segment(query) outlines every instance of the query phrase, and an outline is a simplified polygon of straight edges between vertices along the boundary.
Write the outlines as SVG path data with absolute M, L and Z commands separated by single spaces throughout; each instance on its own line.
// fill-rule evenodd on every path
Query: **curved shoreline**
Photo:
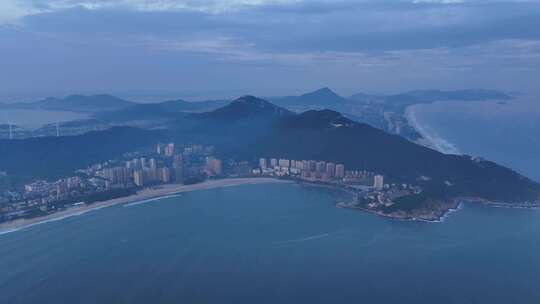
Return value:
M 416 116 L 415 107 L 421 104 L 415 104 L 407 107 L 404 115 L 406 119 L 409 124 L 414 130 L 420 134 L 421 138 L 418 143 L 438 151 L 445 154 L 461 154 L 458 148 L 453 143 L 449 142 L 443 138 L 434 135 L 429 133 L 423 125 L 419 124 Z
M 94 211 L 118 205 L 125 205 L 145 201 L 162 199 L 175 194 L 194 191 L 254 184 L 283 183 L 291 183 L 289 181 L 272 178 L 226 178 L 222 179 L 208 180 L 204 182 L 192 185 L 174 184 L 163 185 L 158 188 L 145 188 L 132 195 L 124 197 L 98 202 L 80 207 L 75 207 L 49 214 L 44 216 L 27 219 L 20 219 L 0 224 L 0 235 L 6 234 L 28 228 L 45 223 L 59 221 L 68 218 L 85 214 Z
M 540 210 L 540 202 L 536 203 L 500 203 L 488 201 L 480 198 L 460 197 L 452 200 L 447 204 L 451 205 L 435 215 L 420 217 L 416 217 L 411 215 L 393 214 L 384 213 L 377 210 L 373 210 L 360 206 L 352 205 L 344 203 L 335 204 L 337 208 L 342 208 L 356 210 L 393 220 L 402 221 L 417 222 L 440 223 L 444 222 L 448 217 L 451 214 L 462 210 L 465 204 L 479 204 L 486 207 L 496 208 L 519 209 Z
M 145 188 L 132 195 L 124 197 L 98 202 L 80 207 L 74 207 L 44 216 L 27 219 L 20 219 L 0 224 L 0 235 L 7 234 L 42 224 L 63 220 L 72 217 L 86 214 L 86 213 L 118 205 L 129 206 L 133 206 L 146 203 L 177 196 L 181 193 L 201 190 L 205 190 L 246 185 L 276 183 L 297 183 L 304 185 L 326 188 L 343 191 L 351 194 L 351 189 L 334 185 L 325 184 L 274 178 L 270 177 L 249 177 L 247 178 L 229 178 L 210 180 L 200 183 L 191 185 L 175 184 L 170 184 L 152 188 Z M 448 203 L 448 207 L 441 210 L 436 214 L 426 215 L 422 217 L 400 214 L 387 214 L 366 208 L 345 203 L 336 203 L 335 207 L 357 210 L 385 218 L 401 221 L 439 223 L 443 222 L 450 214 L 461 210 L 464 203 L 473 203 L 480 204 L 490 207 L 525 209 L 540 209 L 540 203 L 520 204 L 512 204 L 491 202 L 483 199 L 466 197 L 462 197 L 454 199 Z

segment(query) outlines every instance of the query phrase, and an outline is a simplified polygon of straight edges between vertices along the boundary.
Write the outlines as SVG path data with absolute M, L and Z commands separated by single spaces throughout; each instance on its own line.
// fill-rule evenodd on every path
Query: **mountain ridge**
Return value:
M 301 95 L 295 96 L 271 97 L 269 100 L 274 103 L 281 106 L 288 107 L 300 107 L 323 108 L 327 108 L 334 109 L 347 101 L 347 99 L 339 95 L 327 87 L 323 87 L 323 88 L 310 92 Z
M 56 137 L 10 141 L 0 141 L 0 170 L 9 169 L 9 174 L 30 174 L 36 170 L 44 177 L 53 173 L 45 169 L 49 167 L 60 168 L 58 174 L 81 168 L 92 162 L 105 161 L 139 146 L 150 146 L 159 142 L 172 141 L 180 144 L 197 143 L 216 146 L 216 156 L 225 160 L 246 160 L 255 164 L 260 157 L 305 160 L 321 160 L 344 164 L 348 170 L 365 170 L 382 174 L 388 182 L 396 183 L 419 184 L 425 192 L 415 208 L 429 208 L 424 204 L 433 200 L 446 200 L 464 197 L 472 197 L 488 201 L 514 203 L 527 201 L 540 202 L 540 184 L 496 163 L 463 155 L 447 155 L 411 142 L 399 136 L 390 134 L 366 124 L 352 121 L 338 112 L 330 110 L 309 110 L 298 115 L 262 99 L 251 96 L 244 96 L 225 106 L 210 112 L 187 115 L 175 121 L 170 130 L 112 129 L 88 133 L 76 136 Z M 24 164 L 24 170 L 15 168 L 13 164 Z
M 198 115 L 199 117 L 230 121 L 232 121 L 249 118 L 258 118 L 281 117 L 291 115 L 293 113 L 286 109 L 273 104 L 263 99 L 250 95 L 245 95 L 234 100 L 227 105 L 209 112 L 203 113 Z
M 44 99 L 33 102 L 19 103 L 2 104 L 3 108 L 26 109 L 49 110 L 79 112 L 93 112 L 117 110 L 128 107 L 136 103 L 129 101 L 107 94 L 86 95 L 74 94 L 64 98 L 48 97 Z

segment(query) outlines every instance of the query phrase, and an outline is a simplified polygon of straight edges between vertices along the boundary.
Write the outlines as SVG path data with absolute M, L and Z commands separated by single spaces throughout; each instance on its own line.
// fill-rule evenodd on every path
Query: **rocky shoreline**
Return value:
M 423 209 L 419 209 L 412 213 L 401 211 L 389 213 L 364 207 L 353 203 L 337 203 L 335 207 L 357 210 L 365 212 L 386 218 L 403 221 L 442 222 L 450 213 L 458 211 L 464 203 L 477 203 L 490 207 L 506 208 L 529 209 L 536 209 L 540 208 L 540 202 L 528 203 L 509 203 L 493 202 L 479 198 L 461 197 L 448 200 L 443 202 L 439 201 L 438 208 L 429 210 Z

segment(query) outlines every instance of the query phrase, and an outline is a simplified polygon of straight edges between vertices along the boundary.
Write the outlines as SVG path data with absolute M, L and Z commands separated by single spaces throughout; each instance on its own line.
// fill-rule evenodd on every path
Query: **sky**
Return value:
M 344 96 L 360 92 L 375 93 L 393 93 L 417 89 L 454 89 L 483 88 L 525 93 L 537 93 L 540 76 L 540 1 L 440 0 L 310 0 L 61 0 L 0 0 L 0 102 L 28 101 L 49 96 L 63 96 L 75 93 L 89 94 L 107 93 L 140 101 L 173 98 L 197 99 L 231 97 L 247 94 L 270 96 L 299 94 L 328 86 Z

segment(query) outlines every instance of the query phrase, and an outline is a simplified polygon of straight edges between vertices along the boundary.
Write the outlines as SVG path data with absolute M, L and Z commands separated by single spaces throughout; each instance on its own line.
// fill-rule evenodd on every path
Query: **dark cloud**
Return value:
M 128 92 L 134 88 L 195 93 L 214 90 L 219 93 L 240 94 L 246 91 L 257 94 L 272 95 L 291 93 L 328 85 L 350 93 L 358 90 L 387 91 L 431 87 L 449 88 L 466 86 L 507 88 L 521 90 L 534 87 L 531 79 L 539 77 L 540 4 L 532 2 L 480 2 L 449 4 L 415 3 L 408 1 L 334 1 L 309 2 L 286 5 L 266 5 L 217 13 L 194 10 L 149 11 L 114 7 L 91 10 L 78 7 L 23 17 L 17 25 L 0 27 L 0 64 L 3 68 L 0 79 L 8 91 L 22 91 L 30 87 L 38 91 L 71 91 Z

